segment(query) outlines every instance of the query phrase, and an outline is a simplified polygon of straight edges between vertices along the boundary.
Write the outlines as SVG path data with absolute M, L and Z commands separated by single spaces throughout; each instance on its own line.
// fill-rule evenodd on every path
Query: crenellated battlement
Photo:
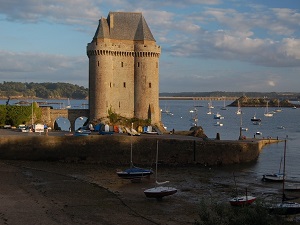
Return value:
M 99 22 L 98 27 L 92 42 L 87 44 L 87 55 L 89 59 L 89 95 L 90 121 L 97 120 L 103 120 L 107 117 L 110 110 L 122 116 L 129 118 L 148 119 L 153 124 L 160 124 L 159 93 L 159 59 L 161 52 L 161 47 L 157 45 L 146 22 L 141 13 L 133 13 L 111 12 L 107 19 L 102 18 Z

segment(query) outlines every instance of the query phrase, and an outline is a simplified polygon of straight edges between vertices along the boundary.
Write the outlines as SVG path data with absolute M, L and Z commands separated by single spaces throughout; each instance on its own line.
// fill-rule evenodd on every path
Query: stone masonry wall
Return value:
M 43 160 L 82 161 L 88 163 L 96 163 L 122 165 L 129 165 L 130 159 L 130 148 L 132 140 L 133 152 L 133 162 L 137 165 L 152 165 L 155 163 L 156 151 L 156 141 L 159 140 L 159 161 L 165 164 L 172 165 L 182 164 L 221 165 L 249 162 L 257 159 L 260 151 L 264 144 L 258 141 L 202 141 L 171 139 L 161 139 L 141 137 L 120 136 L 114 135 L 109 136 L 93 135 L 80 137 L 70 136 L 62 136 L 58 137 L 52 136 L 2 136 L 0 140 L 0 159 L 27 160 Z

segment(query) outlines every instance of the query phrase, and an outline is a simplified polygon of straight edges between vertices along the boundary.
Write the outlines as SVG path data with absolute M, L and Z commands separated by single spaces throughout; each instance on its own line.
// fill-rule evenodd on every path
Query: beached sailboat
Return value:
M 282 193 L 282 198 L 280 203 L 273 204 L 269 206 L 269 209 L 271 213 L 282 215 L 288 215 L 299 214 L 300 212 L 300 204 L 296 202 L 292 202 L 288 200 L 285 194 L 285 172 L 286 158 L 286 154 L 287 140 L 285 140 L 284 145 L 284 155 L 283 160 L 284 158 L 283 165 L 283 174 Z
M 148 198 L 155 198 L 159 200 L 161 200 L 163 197 L 172 195 L 176 193 L 177 191 L 177 189 L 173 187 L 165 186 L 160 186 L 169 182 L 170 181 L 158 182 L 157 178 L 158 170 L 158 141 L 157 139 L 157 144 L 156 161 L 156 171 L 155 175 L 156 179 L 156 185 L 158 186 L 148 189 L 145 190 L 144 193 Z
M 267 181 L 282 182 L 283 180 L 283 173 L 281 172 L 282 158 L 280 162 L 279 172 L 277 173 L 268 174 L 264 174 L 262 179 L 263 181 Z
M 236 197 L 231 198 L 229 201 L 232 206 L 243 206 L 252 204 L 256 199 L 256 197 L 249 195 L 248 194 L 247 189 L 246 187 L 246 192 L 244 196 L 242 196 L 238 195 L 237 187 L 235 177 L 234 175 L 234 179 L 236 190 Z
M 141 168 L 134 166 L 132 156 L 133 158 L 132 143 L 132 133 L 131 135 L 131 141 L 130 158 L 130 167 L 127 169 L 121 171 L 117 171 L 117 174 L 120 178 L 125 179 L 135 180 L 139 180 L 142 178 L 149 178 L 149 176 L 153 174 L 153 170 L 151 169 Z M 133 123 L 132 126 L 133 128 Z

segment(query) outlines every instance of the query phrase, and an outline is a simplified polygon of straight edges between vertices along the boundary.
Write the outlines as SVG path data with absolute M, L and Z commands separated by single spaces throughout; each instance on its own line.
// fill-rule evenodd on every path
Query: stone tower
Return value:
M 87 44 L 87 53 L 89 60 L 89 99 L 90 121 L 97 120 L 103 121 L 108 115 L 109 110 L 128 118 L 150 119 L 152 124 L 156 124 L 160 122 L 159 92 L 159 57 L 162 49 L 157 44 L 144 18 L 141 13 L 123 12 L 110 12 L 107 18 L 100 18 L 98 27 L 91 43 Z

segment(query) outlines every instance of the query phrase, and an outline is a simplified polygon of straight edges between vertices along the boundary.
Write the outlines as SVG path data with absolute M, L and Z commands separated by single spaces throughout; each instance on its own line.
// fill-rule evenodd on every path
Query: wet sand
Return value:
M 54 162 L 2 161 L 0 163 L 0 188 L 1 192 L 0 197 L 1 201 L 0 208 L 0 224 L 66 224 L 116 224 L 121 225 L 132 224 L 165 224 L 169 225 L 192 224 L 198 219 L 199 205 L 202 199 L 216 201 L 228 202 L 228 199 L 236 192 L 232 174 L 232 167 L 216 168 L 210 168 L 194 166 L 184 167 L 170 167 L 160 166 L 158 173 L 159 181 L 170 180 L 169 186 L 177 187 L 178 192 L 171 196 L 166 197 L 161 201 L 146 198 L 143 191 L 148 188 L 155 186 L 155 176 L 137 183 L 133 183 L 127 180 L 120 179 L 116 174 L 116 170 L 121 168 L 106 166 L 76 163 Z M 247 186 L 249 194 L 261 198 L 280 197 L 280 190 L 281 184 L 271 184 L 263 182 L 257 177 L 246 172 L 235 173 L 239 191 L 243 191 Z

